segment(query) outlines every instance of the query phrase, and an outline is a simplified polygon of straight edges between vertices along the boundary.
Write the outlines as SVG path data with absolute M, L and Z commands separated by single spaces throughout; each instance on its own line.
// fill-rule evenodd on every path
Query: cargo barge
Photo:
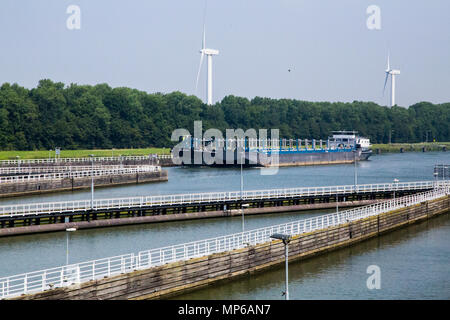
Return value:
M 368 160 L 372 153 L 369 139 L 358 136 L 356 131 L 336 131 L 327 140 L 305 139 L 252 139 L 246 138 L 225 140 L 197 141 L 189 137 L 185 139 L 187 147 L 180 151 L 176 151 L 180 160 L 180 164 L 188 166 L 238 166 L 242 165 L 248 167 L 292 166 L 338 164 L 350 163 Z

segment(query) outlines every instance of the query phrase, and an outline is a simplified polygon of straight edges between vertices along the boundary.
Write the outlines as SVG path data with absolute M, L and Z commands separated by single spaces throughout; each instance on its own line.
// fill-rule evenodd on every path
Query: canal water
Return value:
M 422 269 L 414 266 L 428 262 L 427 270 L 435 270 L 422 285 L 428 288 L 438 288 L 436 296 L 448 298 L 449 284 L 437 269 L 448 270 L 449 251 L 434 249 L 448 243 L 449 216 L 428 222 L 426 231 L 413 233 L 409 228 L 386 236 L 391 237 L 398 234 L 398 240 L 384 246 L 365 249 L 369 243 L 386 240 L 374 240 L 316 259 L 331 259 L 328 265 L 323 261 L 310 269 L 306 268 L 315 258 L 298 264 L 299 272 L 292 272 L 292 281 L 301 284 L 298 290 L 292 288 L 291 297 L 297 299 L 320 298 L 378 297 L 390 283 L 388 273 L 384 279 L 382 290 L 364 292 L 365 280 L 360 284 L 357 279 L 366 279 L 366 264 L 381 264 L 384 260 L 384 267 L 380 267 L 387 272 L 397 264 L 407 262 L 405 272 L 420 279 L 426 275 Z M 241 231 L 241 217 L 223 218 L 83 230 L 69 234 L 69 259 L 72 263 L 112 256 L 233 233 Z M 240 169 L 191 168 L 169 168 L 169 182 L 96 189 L 95 198 L 103 198 L 182 193 L 240 190 Z M 0 277 L 63 265 L 66 257 L 66 234 L 62 232 L 0 238 Z M 433 180 L 433 166 L 438 163 L 449 163 L 450 154 L 441 152 L 375 155 L 368 161 L 357 163 L 358 184 L 390 182 L 395 178 L 404 181 Z M 354 164 L 340 165 L 280 168 L 277 175 L 261 175 L 259 169 L 244 169 L 244 189 L 255 189 L 354 184 Z M 233 283 L 217 286 L 181 297 L 202 298 L 208 297 L 238 299 L 245 297 L 252 299 L 278 299 L 284 283 L 277 280 L 283 279 L 282 270 L 274 270 Z M 322 211 L 262 215 L 245 217 L 247 230 L 296 220 L 329 212 L 334 210 L 320 210 Z M 0 205 L 23 202 L 59 201 L 90 198 L 90 191 L 77 191 L 0 200 Z M 414 246 L 410 248 L 411 255 L 398 257 L 400 252 L 392 253 L 391 259 L 383 259 L 395 248 L 410 241 L 419 241 L 418 246 L 424 250 L 429 259 L 424 261 L 424 252 L 412 252 Z M 404 282 L 403 286 L 413 285 L 412 290 L 422 290 L 417 280 L 410 284 Z M 315 290 L 316 282 L 330 285 L 329 289 Z M 340 290 L 342 285 L 349 280 L 347 291 Z M 409 297 L 402 291 L 396 291 L 402 298 Z M 411 234 L 403 240 L 400 232 Z M 352 277 L 360 277 L 354 279 L 355 287 L 351 288 Z M 430 236 L 420 241 L 425 233 Z M 300 289 L 309 286 L 308 292 Z M 223 294 L 210 293 L 219 290 Z M 424 293 L 423 298 L 427 298 L 429 293 Z M 248 282 L 248 286 L 239 288 Z
M 187 193 L 222 191 L 240 191 L 240 168 L 207 168 L 167 167 L 169 181 L 163 182 L 103 188 L 95 188 L 95 198 L 100 199 L 118 197 L 125 197 Z M 418 153 L 389 154 L 375 155 L 371 157 L 369 161 L 362 161 L 357 163 L 357 184 L 391 182 L 396 178 L 403 182 L 410 181 L 433 180 L 433 168 L 436 163 L 450 163 L 450 152 L 438 152 Z M 276 175 L 261 175 L 261 168 L 250 168 L 244 169 L 244 189 L 250 190 L 309 186 L 354 185 L 354 167 L 352 163 L 340 165 L 307 166 L 295 167 L 281 167 Z M 10 204 L 20 202 L 47 202 L 86 199 L 90 199 L 90 188 L 82 191 L 44 194 L 17 198 L 0 199 L 0 205 Z
M 289 287 L 290 299 L 450 299 L 450 229 L 450 213 L 419 224 L 410 226 L 358 244 L 306 260 L 289 263 Z M 284 299 L 281 294 L 285 289 L 285 265 L 267 271 L 241 277 L 237 280 L 216 284 L 186 294 L 175 296 L 171 299 L 258 299 Z M 368 289 L 366 282 L 373 272 L 367 273 L 367 268 L 374 265 L 380 267 L 380 289 Z

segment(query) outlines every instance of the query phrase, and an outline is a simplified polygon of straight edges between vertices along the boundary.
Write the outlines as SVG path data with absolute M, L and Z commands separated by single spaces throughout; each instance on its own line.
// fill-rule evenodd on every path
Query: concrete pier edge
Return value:
M 106 220 L 97 220 L 63 223 L 48 224 L 25 226 L 6 228 L 0 228 L 0 237 L 41 233 L 64 231 L 68 228 L 87 229 L 119 226 L 177 221 L 216 218 L 220 218 L 238 216 L 242 216 L 241 209 L 234 209 L 232 210 L 183 213 L 137 217 L 105 219 Z M 244 216 L 262 214 L 290 212 L 312 210 L 329 209 L 336 208 L 336 203 L 322 203 L 295 205 L 275 207 L 253 208 L 245 209 Z M 354 207 L 372 204 L 383 200 L 362 200 L 358 201 L 348 201 L 339 203 L 339 208 L 345 208 Z
M 57 179 L 53 179 L 19 183 L 10 183 L 0 184 L 0 198 L 16 197 L 48 193 L 52 193 L 69 191 L 73 191 L 90 188 L 92 177 L 89 176 L 85 177 Z M 144 172 L 128 174 L 119 174 L 99 176 L 94 176 L 94 184 L 95 188 L 106 187 L 113 187 L 122 185 L 161 182 L 168 181 L 168 170 L 162 170 L 155 172 Z

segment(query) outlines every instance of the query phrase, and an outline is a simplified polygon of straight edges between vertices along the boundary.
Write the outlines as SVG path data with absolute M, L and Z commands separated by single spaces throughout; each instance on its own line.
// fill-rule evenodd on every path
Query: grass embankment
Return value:
M 450 142 L 430 142 L 428 143 L 403 143 L 381 144 L 373 144 L 371 149 L 375 152 L 378 148 L 382 152 L 399 152 L 402 147 L 404 152 L 422 152 L 422 148 L 426 146 L 426 151 L 442 151 L 444 146 L 450 152 Z
M 170 154 L 170 148 L 143 148 L 139 149 L 109 149 L 87 150 L 61 150 L 60 158 L 72 158 L 87 157 L 91 154 L 100 157 L 121 156 L 136 156 L 154 154 Z M 423 147 L 425 146 L 427 151 L 442 151 L 444 145 L 450 152 L 450 142 L 433 142 L 431 143 L 403 143 L 381 144 L 373 144 L 372 148 L 375 152 L 378 148 L 382 153 L 389 152 L 399 152 L 402 147 L 405 152 L 421 152 Z M 18 155 L 22 159 L 36 159 L 51 158 L 55 158 L 55 151 L 41 150 L 36 151 L 0 151 L 0 160 L 16 160 Z
M 170 148 L 144 148 L 140 149 L 109 149 L 87 150 L 61 150 L 60 155 L 61 158 L 71 158 L 88 157 L 91 153 L 95 156 L 102 157 L 121 156 L 137 156 L 153 154 L 170 154 Z M 42 150 L 40 151 L 0 151 L 0 160 L 16 160 L 18 155 L 22 159 L 36 159 L 49 158 L 49 156 L 54 159 L 55 155 L 55 151 Z

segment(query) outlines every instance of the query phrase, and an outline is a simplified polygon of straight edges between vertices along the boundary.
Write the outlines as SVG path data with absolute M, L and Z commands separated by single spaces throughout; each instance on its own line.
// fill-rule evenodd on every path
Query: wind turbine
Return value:
M 395 77 L 396 75 L 400 75 L 400 70 L 392 69 L 390 68 L 389 55 L 388 53 L 387 68 L 385 71 L 386 75 L 384 84 L 383 95 L 385 90 L 389 75 L 391 75 L 391 106 L 392 108 L 395 104 Z
M 196 92 L 197 90 L 198 84 L 201 70 L 204 56 L 206 55 L 207 57 L 207 102 L 208 106 L 213 104 L 212 99 L 212 56 L 220 54 L 219 53 L 219 51 L 214 49 L 210 49 L 206 48 L 206 46 L 205 25 L 204 24 L 203 31 L 202 48 L 200 51 L 201 55 L 196 84 Z

